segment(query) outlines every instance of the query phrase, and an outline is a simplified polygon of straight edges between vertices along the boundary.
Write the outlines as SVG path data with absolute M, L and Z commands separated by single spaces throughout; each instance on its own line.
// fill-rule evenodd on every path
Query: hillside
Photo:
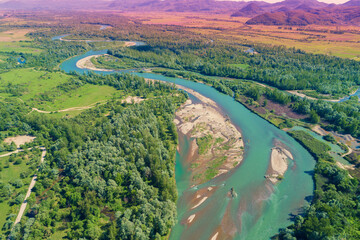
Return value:
M 230 13 L 234 9 L 238 9 L 248 4 L 244 2 L 205 0 L 116 0 L 112 1 L 106 0 L 88 0 L 90 1 L 82 0 L 75 1 L 67 0 L 48 0 L 50 1 L 42 0 L 9 0 L 0 4 L 0 9 L 11 9 L 34 10 L 65 10 L 90 9 L 97 10 L 101 9 L 108 10 L 135 11 L 166 11 L 187 12 L 210 11 L 220 11 L 224 12 L 229 11 Z
M 341 5 L 348 7 L 353 6 L 360 6 L 360 0 L 351 0 L 347 2 Z
M 114 0 L 109 6 L 109 8 L 114 9 L 124 10 L 145 11 L 158 11 L 181 12 L 188 12 L 211 11 L 231 11 L 237 8 L 243 7 L 246 3 L 242 2 L 226 1 L 204 0 L 138 0 L 132 1 Z
M 54 0 L 10 0 L 0 4 L 0 9 L 31 10 L 64 10 L 69 9 L 74 10 L 79 9 L 106 9 L 108 5 L 108 1 L 84 0 L 76 0 L 78 1 L 64 0 L 60 1 Z
M 313 9 L 306 5 L 302 5 L 295 10 L 292 10 L 280 12 L 267 13 L 259 15 L 247 21 L 246 24 L 253 25 L 253 24 L 276 25 L 289 25 L 302 26 L 312 24 L 331 25 L 329 24 L 354 25 L 360 25 L 360 7 L 344 7 L 340 6 L 334 7 L 330 7 L 319 9 Z
M 308 7 L 315 8 L 322 8 L 328 6 L 328 4 L 314 0 L 286 0 L 284 1 L 273 4 L 272 3 L 272 7 L 286 7 L 290 9 L 294 9 L 302 5 L 307 5 Z
M 265 12 L 263 8 L 262 8 L 256 3 L 250 3 L 238 11 L 231 15 L 233 17 L 252 17 L 260 14 Z

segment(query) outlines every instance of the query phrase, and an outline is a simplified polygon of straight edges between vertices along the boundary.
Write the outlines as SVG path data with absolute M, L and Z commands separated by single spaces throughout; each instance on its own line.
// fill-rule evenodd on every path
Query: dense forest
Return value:
M 29 198 L 30 210 L 22 224 L 18 224 L 10 233 L 11 239 L 44 239 L 64 228 L 68 238 L 107 239 L 158 239 L 168 234 L 176 219 L 176 206 L 177 194 L 174 176 L 174 167 L 177 133 L 173 121 L 175 109 L 184 101 L 185 95 L 179 92 L 170 85 L 148 82 L 142 78 L 127 74 L 103 76 L 90 73 L 79 77 L 80 81 L 101 85 L 110 85 L 114 87 L 145 98 L 151 93 L 151 98 L 140 104 L 126 104 L 117 99 L 87 111 L 73 118 L 55 118 L 35 112 L 28 114 L 31 110 L 22 103 L 1 102 L 2 108 L 1 122 L 6 123 L 1 128 L 9 135 L 30 133 L 38 138 L 36 144 L 46 146 L 48 151 L 45 163 L 40 166 L 38 183 L 34 189 L 36 196 Z M 11 231 L 11 224 L 7 229 Z M 13 216 L 9 216 L 10 222 Z
M 126 48 L 115 51 L 109 51 L 110 54 L 120 58 L 128 58 L 152 63 L 158 66 L 171 69 L 193 71 L 201 73 L 205 75 L 245 79 L 261 82 L 278 88 L 282 90 L 315 90 L 320 93 L 338 96 L 349 93 L 349 89 L 355 85 L 359 85 L 360 67 L 356 61 L 343 59 L 321 55 L 308 54 L 304 52 L 294 49 L 288 49 L 276 46 L 261 46 L 257 45 L 253 47 L 257 54 L 248 53 L 244 50 L 245 46 L 229 45 L 224 45 L 220 43 L 212 42 L 213 43 L 203 44 L 196 48 L 193 44 L 179 48 L 169 45 L 165 47 L 157 45 L 131 49 Z
M 174 108 L 171 98 L 151 100 L 145 104 L 134 105 L 124 108 L 120 106 L 114 109 L 107 120 L 103 119 L 101 124 L 93 129 L 82 146 L 77 148 L 71 154 L 63 156 L 62 152 L 63 138 L 58 139 L 51 147 L 51 153 L 54 158 L 52 164 L 45 165 L 40 173 L 41 180 L 35 190 L 38 196 L 49 198 L 32 211 L 36 214 L 34 223 L 29 234 L 30 238 L 39 239 L 48 238 L 56 225 L 66 220 L 65 228 L 71 229 L 66 235 L 71 239 L 77 238 L 98 239 L 156 239 L 168 234 L 176 219 L 176 210 L 175 203 L 177 196 L 174 178 L 174 169 L 175 149 L 177 142 L 176 130 L 172 123 Z M 63 169 L 59 176 L 56 169 Z M 30 217 L 27 221 L 34 221 Z M 26 225 L 23 231 L 27 232 Z M 44 193 L 50 187 L 52 188 Z

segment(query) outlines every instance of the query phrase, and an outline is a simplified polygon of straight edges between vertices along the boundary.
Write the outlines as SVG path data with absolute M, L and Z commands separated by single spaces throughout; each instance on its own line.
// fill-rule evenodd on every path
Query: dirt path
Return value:
M 0 155 L 0 158 L 12 155 L 13 154 L 24 151 L 23 149 L 18 149 L 12 152 L 7 153 L 2 155 Z
M 101 101 L 94 103 L 90 105 L 81 107 L 74 107 L 61 110 L 50 111 L 46 111 L 40 110 L 36 108 L 32 108 L 32 111 L 36 111 L 40 113 L 44 113 L 49 114 L 55 112 L 64 112 L 80 110 L 85 110 L 90 109 L 94 107 L 95 107 L 95 105 L 99 103 L 103 104 L 106 102 L 104 101 Z
M 302 98 L 306 98 L 312 100 L 322 100 L 330 102 L 340 102 L 344 97 L 343 98 L 335 99 L 320 99 L 308 96 L 302 93 L 300 93 L 296 90 L 291 91 L 289 90 L 287 91 L 285 92 L 287 92 L 294 95 L 298 96 Z M 355 90 L 349 94 L 349 96 L 354 95 L 358 89 Z
M 32 110 L 29 114 L 33 111 L 38 111 L 36 112 L 48 114 L 55 112 L 60 112 L 77 111 L 90 109 L 94 107 L 95 107 L 96 104 L 100 103 L 101 105 L 106 103 L 106 100 L 102 100 L 104 101 L 100 101 L 87 106 L 79 107 L 74 107 L 61 110 L 49 111 L 40 110 L 36 108 L 32 108 Z M 127 98 L 122 100 L 122 102 L 131 103 L 134 101 L 134 103 L 139 103 L 145 100 L 145 99 L 139 97 L 133 96 L 128 96 Z
M 351 147 L 347 146 L 348 150 L 347 152 L 340 156 L 343 157 L 344 157 L 352 153 L 353 151 Z
M 14 223 L 13 227 L 18 223 L 20 222 L 23 215 L 26 209 L 27 205 L 27 200 L 31 194 L 32 190 L 36 183 L 37 179 L 37 174 L 34 174 L 33 178 L 32 179 L 25 197 L 23 202 L 21 206 L 17 217 Z M 42 162 L 43 164 L 46 153 L 46 149 L 44 147 L 40 147 L 40 148 L 42 151 L 40 162 L 41 164 Z M 35 171 L 38 171 L 38 167 L 37 170 Z
M 294 95 L 298 96 L 302 98 L 306 98 L 312 100 L 318 100 L 318 99 L 311 97 L 308 96 L 304 94 L 297 92 L 297 90 L 292 90 L 294 91 L 287 90 L 289 91 L 285 91 L 287 92 Z

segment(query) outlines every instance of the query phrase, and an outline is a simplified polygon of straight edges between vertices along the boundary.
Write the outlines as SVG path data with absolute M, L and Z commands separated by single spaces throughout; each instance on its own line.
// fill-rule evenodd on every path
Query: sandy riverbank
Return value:
M 101 55 L 94 55 L 83 58 L 78 61 L 77 60 L 76 66 L 81 69 L 86 69 L 94 71 L 104 71 L 109 72 L 113 71 L 113 70 L 97 68 L 91 61 L 92 58 L 97 58 L 101 56 L 105 56 L 109 54 L 103 54 Z
M 126 42 L 125 43 L 125 47 L 137 46 L 136 45 L 136 43 L 134 42 L 128 41 Z
M 270 180 L 273 184 L 277 183 L 284 175 L 288 168 L 288 159 L 294 160 L 294 159 L 292 155 L 289 151 L 282 147 L 277 146 L 272 149 L 271 154 L 270 162 L 268 170 L 268 174 L 265 177 Z
M 91 62 L 92 57 L 93 58 L 97 58 L 101 56 L 106 56 L 109 54 L 102 54 L 98 55 L 93 55 L 83 58 L 78 61 L 77 60 L 76 66 L 81 69 L 85 69 L 95 71 L 100 71 L 111 72 L 115 70 L 113 70 L 98 68 Z M 127 47 L 135 46 L 136 44 L 135 42 L 127 41 L 129 42 L 124 42 L 126 48 Z M 65 41 L 67 41 L 63 39 L 61 39 L 59 40 Z
M 241 133 L 221 111 L 217 104 L 210 99 L 192 90 L 182 86 L 176 86 L 179 88 L 185 90 L 200 100 L 200 103 L 194 103 L 189 98 L 180 108 L 176 113 L 175 123 L 179 132 L 194 139 L 191 143 L 190 153 L 191 152 L 189 160 L 192 167 L 193 183 L 197 184 L 206 180 L 206 171 L 213 166 L 216 162 L 218 166 L 216 169 L 213 169 L 216 173 L 214 177 L 218 176 L 227 172 L 238 165 L 242 161 L 244 144 Z M 202 154 L 198 154 L 199 150 L 196 139 L 202 138 L 207 136 L 210 137 L 209 143 L 207 148 Z

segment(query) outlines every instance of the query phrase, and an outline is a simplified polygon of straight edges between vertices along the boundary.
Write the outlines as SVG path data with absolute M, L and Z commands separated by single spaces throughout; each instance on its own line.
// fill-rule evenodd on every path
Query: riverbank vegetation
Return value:
M 360 191 L 359 180 L 350 176 L 347 170 L 339 168 L 335 163 L 335 161 L 327 152 L 328 148 L 323 144 L 306 133 L 301 131 L 295 131 L 290 134 L 311 152 L 317 161 L 314 172 L 315 190 L 311 206 L 305 207 L 302 214 L 295 217 L 294 224 L 285 229 L 281 229 L 279 235 L 273 238 L 286 240 L 295 239 L 327 239 L 331 238 L 342 239 L 357 239 L 360 237 L 359 228 L 360 221 L 359 216 L 359 205 L 358 192 Z

